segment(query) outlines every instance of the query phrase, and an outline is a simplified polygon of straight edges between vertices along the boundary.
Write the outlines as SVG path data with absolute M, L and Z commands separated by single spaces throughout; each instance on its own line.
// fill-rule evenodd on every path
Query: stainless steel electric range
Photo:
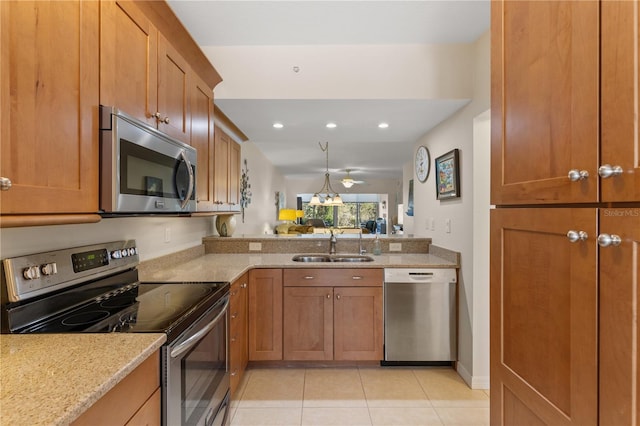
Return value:
M 228 361 L 228 320 L 229 282 L 195 282 L 141 283 L 138 279 L 139 256 L 135 241 L 129 240 L 59 250 L 6 259 L 2 261 L 1 325 L 3 333 L 44 333 L 161 332 L 167 334 L 167 342 L 161 350 L 162 416 L 164 426 L 228 424 L 229 384 Z

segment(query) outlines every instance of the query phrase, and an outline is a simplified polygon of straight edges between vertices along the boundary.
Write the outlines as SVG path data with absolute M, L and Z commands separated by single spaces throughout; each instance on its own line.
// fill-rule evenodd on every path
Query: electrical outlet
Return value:
M 402 244 L 400 243 L 389 243 L 389 251 L 393 251 L 398 252 L 402 250 Z
M 259 242 L 250 242 L 249 245 L 249 251 L 261 251 L 261 243 Z
M 445 232 L 447 233 L 451 233 L 451 219 L 446 219 L 445 222 Z
M 169 227 L 165 227 L 164 232 L 164 241 L 165 243 L 169 243 L 171 240 L 171 228 Z

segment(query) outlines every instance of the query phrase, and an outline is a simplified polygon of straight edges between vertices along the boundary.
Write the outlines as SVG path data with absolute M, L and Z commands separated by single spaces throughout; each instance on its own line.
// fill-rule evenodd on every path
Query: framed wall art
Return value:
M 459 149 L 453 149 L 445 154 L 436 158 L 435 161 L 436 185 L 436 194 L 438 200 L 448 199 L 460 197 L 460 182 L 459 159 Z

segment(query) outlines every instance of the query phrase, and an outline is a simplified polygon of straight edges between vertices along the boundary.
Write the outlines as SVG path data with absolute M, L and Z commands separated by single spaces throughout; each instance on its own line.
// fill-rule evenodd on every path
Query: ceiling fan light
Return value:
M 279 122 L 275 122 L 273 125 L 274 128 L 278 129 L 282 129 L 284 126 L 283 124 Z
M 341 182 L 345 188 L 351 188 L 354 184 L 354 183 L 353 179 L 348 178 L 344 178 Z

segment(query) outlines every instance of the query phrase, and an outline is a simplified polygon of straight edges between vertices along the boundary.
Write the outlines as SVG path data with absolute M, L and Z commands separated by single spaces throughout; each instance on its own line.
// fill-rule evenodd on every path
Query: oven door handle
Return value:
M 172 358 L 176 358 L 188 350 L 192 347 L 197 344 L 201 337 L 202 337 L 214 328 L 220 320 L 221 320 L 228 310 L 230 300 L 228 297 L 222 310 L 213 320 L 200 330 L 196 333 L 180 344 L 171 350 L 170 355 Z

